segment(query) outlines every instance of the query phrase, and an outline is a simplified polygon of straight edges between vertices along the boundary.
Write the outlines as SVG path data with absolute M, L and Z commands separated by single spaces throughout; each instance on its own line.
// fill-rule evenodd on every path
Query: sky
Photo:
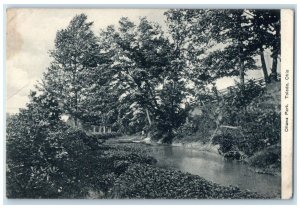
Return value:
M 134 9 L 73 9 L 13 9 L 7 11 L 6 56 L 7 54 L 6 65 L 6 76 L 7 98 L 6 108 L 8 113 L 17 113 L 19 108 L 23 108 L 29 100 L 28 96 L 31 89 L 33 89 L 36 81 L 41 80 L 43 72 L 45 72 L 51 61 L 48 51 L 54 49 L 54 41 L 56 36 L 56 32 L 61 29 L 66 28 L 71 20 L 76 14 L 85 13 L 88 17 L 88 21 L 94 21 L 92 29 L 97 35 L 100 30 L 105 28 L 109 25 L 116 25 L 121 17 L 128 17 L 132 21 L 137 22 L 139 17 L 146 16 L 149 20 L 157 22 L 162 25 L 164 25 L 165 18 L 163 14 L 166 10 L 160 9 L 153 10 L 147 9 L 140 10 Z
M 129 17 L 130 21 L 138 22 L 140 17 L 145 16 L 151 21 L 158 22 L 163 28 L 166 27 L 164 13 L 167 10 L 161 9 L 89 9 L 7 9 L 6 42 L 6 77 L 7 97 L 6 108 L 8 113 L 17 113 L 19 109 L 24 107 L 29 100 L 28 96 L 31 89 L 33 89 L 36 82 L 42 78 L 43 72 L 45 72 L 51 61 L 48 51 L 54 49 L 54 41 L 58 30 L 66 28 L 71 20 L 76 14 L 85 13 L 88 17 L 88 21 L 94 21 L 92 29 L 97 35 L 101 29 L 105 28 L 109 25 L 116 25 L 121 17 Z M 225 78 L 217 82 L 217 86 L 227 87 L 234 84 L 233 78 Z M 256 78 L 262 76 L 261 71 L 248 72 L 248 76 Z

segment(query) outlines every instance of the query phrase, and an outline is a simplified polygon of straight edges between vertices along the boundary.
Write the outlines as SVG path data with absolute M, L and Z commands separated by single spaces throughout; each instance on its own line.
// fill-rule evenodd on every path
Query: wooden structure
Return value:
M 93 125 L 86 123 L 85 123 L 81 120 L 77 119 L 77 121 L 75 124 L 75 119 L 69 115 L 65 115 L 63 118 L 63 119 L 68 125 L 72 127 L 76 127 L 84 131 L 89 134 L 101 134 L 110 133 L 112 132 L 112 128 L 111 125 L 104 124 L 98 125 Z
M 89 132 L 93 134 L 99 134 L 106 133 L 110 133 L 112 132 L 111 127 L 112 126 L 106 125 L 90 125 L 90 127 Z

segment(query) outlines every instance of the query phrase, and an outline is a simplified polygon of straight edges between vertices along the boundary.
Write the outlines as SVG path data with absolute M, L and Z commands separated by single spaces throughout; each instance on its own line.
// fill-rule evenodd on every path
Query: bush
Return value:
M 278 170 L 280 170 L 281 166 L 281 149 L 280 145 L 274 145 L 256 153 L 250 158 L 249 159 L 249 163 L 250 165 L 258 168 L 262 168 L 266 169 L 270 168 L 274 168 Z
M 8 121 L 7 134 L 7 198 L 85 198 L 92 190 L 104 196 L 113 185 L 117 177 L 128 169 L 128 165 L 136 163 L 155 163 L 153 158 L 136 153 L 133 149 L 123 149 L 119 147 L 101 145 L 94 136 L 87 136 L 83 131 L 76 129 L 67 127 L 64 123 L 58 123 L 55 125 L 44 125 L 38 120 L 32 120 L 30 112 L 27 110 L 13 117 Z
M 233 134 L 227 133 L 223 133 L 218 135 L 213 138 L 212 144 L 216 144 L 220 145 L 219 150 L 220 153 L 223 154 L 234 150 L 237 144 L 236 139 L 231 135 Z
M 233 110 L 244 108 L 250 104 L 253 100 L 255 98 L 259 96 L 264 92 L 264 88 L 261 83 L 256 84 L 253 80 L 249 80 L 248 82 L 243 85 L 239 84 L 238 83 L 236 87 L 232 87 L 228 90 L 230 91 L 225 95 L 224 96 L 223 101 L 224 99 L 224 104 L 221 104 L 226 108 L 230 108 Z
M 243 191 L 236 187 L 227 187 L 218 185 L 198 176 L 174 170 L 171 170 L 154 167 L 146 164 L 136 164 L 131 166 L 130 166 L 126 172 L 120 175 L 110 192 L 110 197 L 115 198 L 155 199 L 159 198 L 160 199 L 220 199 L 253 198 L 265 198 L 253 192 Z
M 80 183 L 74 184 L 73 180 L 77 180 L 74 176 L 76 167 L 80 165 L 80 160 L 83 156 L 90 148 L 84 144 L 83 139 L 84 135 L 80 131 L 68 129 L 63 123 L 59 125 L 45 129 L 37 128 L 35 132 L 31 132 L 27 135 L 21 135 L 23 129 L 31 130 L 30 126 L 22 127 L 18 127 L 19 129 L 10 130 L 15 123 L 9 123 L 8 128 L 9 136 L 7 140 L 7 196 L 10 198 L 58 198 L 65 197 L 69 191 L 76 192 L 75 196 L 81 195 L 85 192 Z
M 216 144 L 220 144 L 220 150 L 224 155 L 228 152 L 242 152 L 248 156 L 251 156 L 257 152 L 280 142 L 281 132 L 281 117 L 277 107 L 278 101 L 269 94 L 267 90 L 263 89 L 261 85 L 253 82 L 248 82 L 244 88 L 238 85 L 238 88 L 233 88 L 228 94 L 224 96 L 224 102 L 220 103 L 224 111 L 221 123 L 226 125 L 233 126 L 239 129 L 241 133 L 238 136 L 235 132 L 222 133 L 215 137 L 214 142 Z
M 179 128 L 177 132 L 176 139 L 180 141 L 189 142 L 199 141 L 205 143 L 209 141 L 212 134 L 216 127 L 216 123 L 214 117 L 208 108 L 204 107 L 203 107 L 201 115 L 191 115 L 189 116 L 187 121 L 183 126 Z

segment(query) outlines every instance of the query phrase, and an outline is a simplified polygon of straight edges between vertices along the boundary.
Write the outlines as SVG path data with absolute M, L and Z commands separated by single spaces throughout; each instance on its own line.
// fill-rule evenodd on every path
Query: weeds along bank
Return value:
M 94 137 L 88 136 L 83 132 L 66 126 L 65 124 L 47 119 L 51 126 L 34 119 L 42 116 L 38 114 L 30 114 L 26 111 L 22 111 L 19 115 L 9 119 L 8 123 L 7 138 L 7 198 L 14 198 L 184 198 L 188 199 L 195 198 L 268 198 L 248 191 L 243 191 L 236 187 L 225 187 L 208 181 L 200 177 L 178 171 L 163 169 L 155 167 L 156 160 L 148 155 L 144 150 L 138 149 L 133 146 L 125 146 L 121 144 L 111 145 L 104 145 Z
M 88 141 L 92 138 L 77 130 L 67 129 L 54 133 L 48 136 L 63 139 L 63 142 L 56 144 L 60 148 L 48 147 L 48 153 L 43 150 L 33 150 L 25 156 L 18 160 L 12 153 L 8 156 L 9 159 L 7 177 L 8 184 L 7 191 L 8 198 L 92 198 L 124 198 L 183 198 L 187 199 L 196 198 L 267 198 L 258 194 L 247 191 L 243 191 L 236 187 L 225 187 L 208 181 L 198 176 L 193 175 L 177 171 L 159 168 L 154 167 L 156 160 L 145 153 L 144 150 L 134 148 L 133 146 L 92 144 Z M 42 158 L 46 153 L 48 158 Z
M 280 141 L 281 137 L 280 106 L 280 82 L 272 82 L 265 87 L 260 84 L 249 81 L 243 88 L 240 86 L 230 89 L 228 93 L 224 95 L 216 95 L 214 102 L 208 102 L 194 109 L 191 113 L 186 123 L 179 129 L 173 143 L 200 148 L 213 147 L 222 155 L 227 158 L 243 160 L 253 166 L 259 172 L 273 174 L 280 173 L 281 163 L 281 145 Z

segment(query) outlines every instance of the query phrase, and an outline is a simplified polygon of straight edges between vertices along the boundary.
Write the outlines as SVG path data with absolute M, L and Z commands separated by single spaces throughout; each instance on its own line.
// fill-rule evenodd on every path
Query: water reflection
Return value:
M 278 176 L 274 176 L 256 173 L 250 170 L 247 165 L 236 161 L 229 161 L 225 160 L 220 156 L 213 153 L 194 150 L 181 147 L 161 146 L 153 146 L 151 148 L 158 161 L 158 166 L 176 169 L 198 175 L 207 179 L 208 180 L 224 185 L 233 185 L 238 186 L 242 189 L 246 189 L 271 196 L 276 197 L 280 197 L 281 187 L 281 178 Z

